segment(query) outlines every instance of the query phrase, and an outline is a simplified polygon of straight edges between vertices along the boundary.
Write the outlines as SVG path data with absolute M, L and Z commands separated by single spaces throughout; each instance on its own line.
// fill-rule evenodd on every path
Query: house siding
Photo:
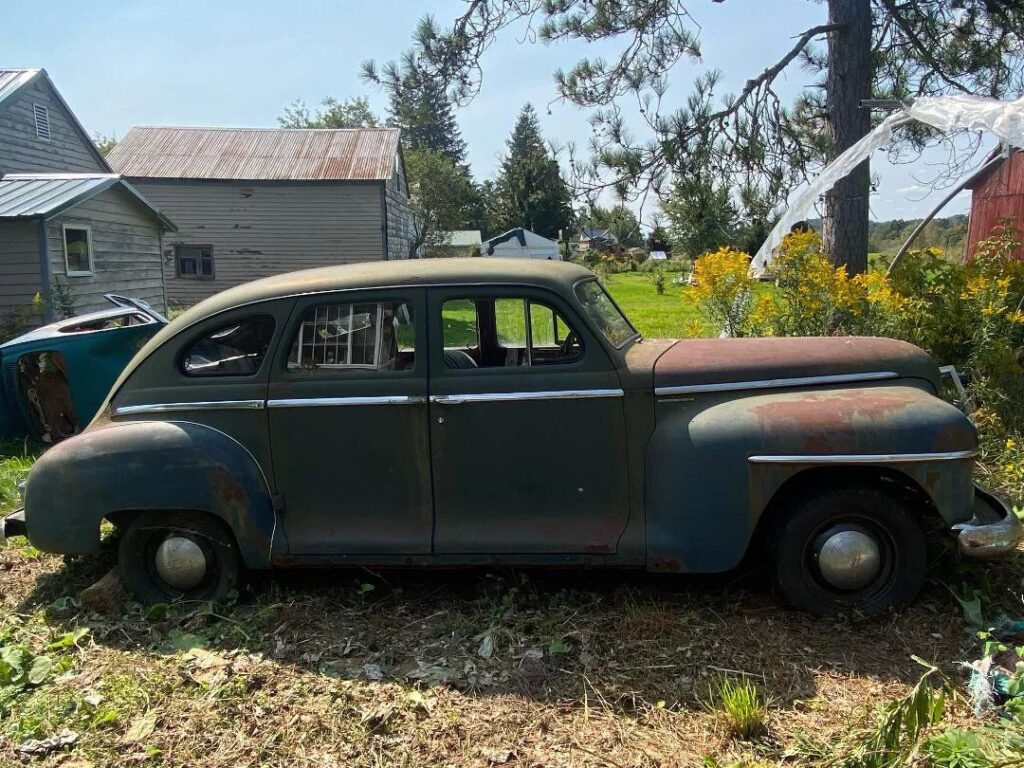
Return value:
M 408 202 L 406 181 L 400 161 L 393 175 L 385 184 L 385 202 L 387 214 L 388 249 L 388 259 L 408 259 L 415 239 L 413 214 Z
M 108 172 L 92 151 L 44 77 L 40 76 L 22 88 L 0 108 L 0 175 L 11 172 Z M 51 137 L 49 141 L 43 141 L 36 136 L 33 108 L 34 103 L 46 106 L 48 111 Z
M 167 311 L 161 261 L 161 231 L 156 221 L 137 204 L 128 192 L 113 187 L 77 205 L 65 213 L 47 222 L 52 275 L 55 282 L 69 286 L 72 293 L 75 313 L 81 313 L 110 307 L 103 294 L 113 292 L 144 299 L 160 312 Z M 93 274 L 89 276 L 67 276 L 63 232 L 64 224 L 89 225 L 91 232 L 91 243 L 93 251 Z
M 38 231 L 35 222 L 0 222 L 0 324 L 16 312 L 30 310 L 35 294 L 41 291 L 40 263 L 38 253 Z
M 385 257 L 381 182 L 270 182 L 258 183 L 202 181 L 176 182 L 130 178 L 132 184 L 178 226 L 178 232 L 164 234 L 163 249 L 168 301 L 173 305 L 188 306 L 229 287 L 258 278 L 301 269 L 350 262 L 380 260 Z M 178 278 L 175 273 L 175 248 L 176 244 L 213 245 L 214 279 Z

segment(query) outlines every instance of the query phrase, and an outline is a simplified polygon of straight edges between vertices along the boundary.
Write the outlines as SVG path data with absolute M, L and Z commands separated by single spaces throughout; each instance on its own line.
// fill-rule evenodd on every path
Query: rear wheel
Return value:
M 238 584 L 241 568 L 237 547 L 230 531 L 220 520 L 206 514 L 189 512 L 144 512 L 134 519 L 122 536 L 119 546 L 119 568 L 123 583 L 141 603 L 149 604 L 179 600 L 213 600 L 225 598 Z
M 802 496 L 776 527 L 770 543 L 775 581 L 788 600 L 797 608 L 818 615 L 831 615 L 853 612 L 872 615 L 913 600 L 923 584 L 927 565 L 927 548 L 921 528 L 910 510 L 888 494 L 869 486 L 849 486 L 829 489 L 818 489 Z

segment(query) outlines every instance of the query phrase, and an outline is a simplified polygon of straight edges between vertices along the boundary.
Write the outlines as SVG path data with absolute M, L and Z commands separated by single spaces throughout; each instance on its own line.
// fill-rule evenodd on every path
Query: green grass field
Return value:
M 689 327 L 696 323 L 708 334 L 710 329 L 690 296 L 690 287 L 672 283 L 676 273 L 667 274 L 664 294 L 657 294 L 653 281 L 648 274 L 627 272 L 602 276 L 602 282 L 622 309 L 645 338 L 678 338 L 693 335 Z

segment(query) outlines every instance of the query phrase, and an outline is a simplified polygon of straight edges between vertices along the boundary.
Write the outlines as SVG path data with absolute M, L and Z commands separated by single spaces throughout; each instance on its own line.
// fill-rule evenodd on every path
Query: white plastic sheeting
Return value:
M 830 189 L 876 150 L 890 143 L 894 129 L 915 120 L 945 131 L 961 129 L 990 131 L 999 137 L 1004 144 L 1019 147 L 1024 146 L 1024 97 L 1013 102 L 968 95 L 950 95 L 946 96 L 916 98 L 911 106 L 889 116 L 870 133 L 833 160 L 796 198 L 776 225 L 751 262 L 751 273 L 761 275 L 770 261 L 774 250 L 796 222 L 803 220 L 819 197 Z

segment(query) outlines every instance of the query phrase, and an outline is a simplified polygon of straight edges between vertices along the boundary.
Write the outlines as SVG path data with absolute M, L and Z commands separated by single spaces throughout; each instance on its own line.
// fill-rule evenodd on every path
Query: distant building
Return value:
M 162 236 L 175 226 L 149 201 L 110 168 L 43 69 L 0 69 L 0 320 L 11 313 L 29 309 L 37 293 L 44 299 L 46 320 L 57 313 L 53 295 L 56 284 L 72 306 L 59 307 L 80 313 L 110 307 L 102 294 L 116 292 L 143 299 L 162 312 L 166 304 L 161 258 Z M 45 318 L 35 316 L 29 320 L 35 324 Z
M 482 237 L 480 230 L 457 230 L 440 233 L 447 237 L 444 245 L 430 246 L 424 249 L 427 256 L 477 256 L 481 255 Z
M 966 187 L 972 191 L 972 200 L 969 221 L 966 253 L 968 258 L 973 257 L 979 242 L 990 237 L 993 229 L 1005 218 L 1009 217 L 1014 219 L 1019 232 L 1024 230 L 1024 150 L 1016 149 L 1009 156 L 1000 160 L 970 182 Z M 1024 253 L 1019 248 L 1017 258 L 1024 258 Z
M 110 164 L 175 221 L 179 231 L 162 244 L 169 301 L 190 305 L 226 288 L 261 277 L 305 268 L 352 262 L 409 258 L 413 240 L 413 220 L 397 128 L 329 129 L 265 129 L 133 127 L 108 155 Z
M 610 230 L 602 228 L 582 228 L 578 243 L 578 249 L 581 253 L 592 249 L 599 250 L 608 250 L 614 248 L 618 243 L 618 239 Z
M 521 258 L 532 258 L 554 260 L 561 260 L 562 258 L 558 243 L 543 237 L 529 230 L 522 228 L 515 228 L 483 243 L 481 250 L 481 256 Z

